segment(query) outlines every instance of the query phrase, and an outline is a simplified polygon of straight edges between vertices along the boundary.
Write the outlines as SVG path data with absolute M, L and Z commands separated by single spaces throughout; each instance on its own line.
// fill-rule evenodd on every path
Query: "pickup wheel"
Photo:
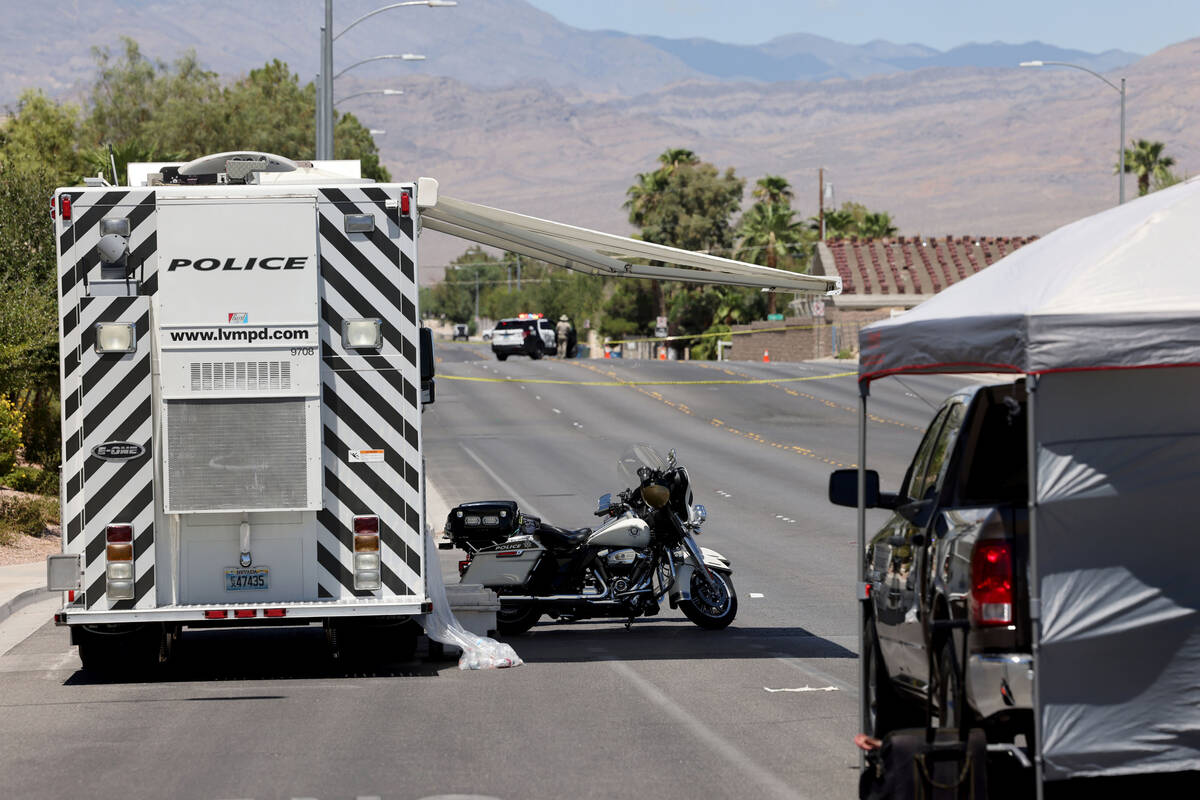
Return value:
M 508 358 L 508 354 L 504 353 L 496 353 L 496 357 L 498 361 L 504 361 Z
M 544 354 L 544 346 L 540 341 L 529 350 L 529 357 L 533 360 L 538 360 L 542 358 Z
M 939 653 L 936 693 L 939 717 L 939 727 L 960 729 L 964 726 L 969 727 L 974 724 L 974 716 L 971 710 L 966 704 L 965 688 L 962 684 L 965 670 L 959 663 L 959 655 L 956 651 L 953 636 L 946 636 Z
M 866 676 L 867 706 L 873 736 L 882 739 L 887 733 L 902 728 L 923 724 L 923 718 L 915 712 L 914 707 L 901 696 L 893 685 L 887 673 L 878 642 L 873 619 L 867 619 L 864 630 L 863 666 Z

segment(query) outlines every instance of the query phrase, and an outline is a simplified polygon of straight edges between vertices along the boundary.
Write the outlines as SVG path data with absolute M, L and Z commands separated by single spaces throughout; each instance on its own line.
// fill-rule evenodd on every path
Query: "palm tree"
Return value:
M 835 237 L 846 236 L 859 231 L 853 216 L 849 211 L 835 210 L 829 210 L 824 213 L 826 237 Z M 811 219 L 813 229 L 819 231 L 819 222 L 816 217 Z
M 1149 193 L 1152 178 L 1159 183 L 1165 183 L 1169 181 L 1171 173 L 1169 168 L 1176 163 L 1173 157 L 1162 155 L 1165 146 L 1163 142 L 1138 139 L 1130 141 L 1132 146 L 1125 154 L 1125 172 L 1137 174 L 1139 196 L 1144 196 Z M 1119 164 L 1114 171 L 1120 171 Z
M 754 198 L 761 202 L 777 204 L 789 206 L 795 195 L 790 183 L 781 176 L 769 174 L 758 180 L 752 193 Z
M 736 255 L 739 259 L 777 269 L 780 257 L 786 259 L 791 256 L 803 258 L 803 246 L 809 237 L 802 222 L 795 219 L 796 212 L 786 205 L 775 203 L 756 203 L 746 212 L 741 221 L 739 233 L 741 238 Z M 775 292 L 770 290 L 767 297 L 767 314 L 776 313 Z
M 700 163 L 697 155 L 692 150 L 684 148 L 670 148 L 659 155 L 659 160 L 663 165 L 663 169 L 668 175 L 680 166 L 694 166 Z
M 867 213 L 861 223 L 857 226 L 859 235 L 868 238 L 883 238 L 895 235 L 898 229 L 893 223 L 889 213 L 885 212 Z

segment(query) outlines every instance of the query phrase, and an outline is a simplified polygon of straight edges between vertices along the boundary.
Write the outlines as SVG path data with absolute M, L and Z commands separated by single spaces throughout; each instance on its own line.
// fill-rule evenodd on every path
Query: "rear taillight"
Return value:
M 209 620 L 222 619 L 226 619 L 228 616 L 228 610 L 207 610 L 203 612 L 204 618 Z
M 106 568 L 105 572 L 106 582 L 106 594 L 110 600 L 124 600 L 133 599 L 135 594 L 133 531 L 132 524 L 111 524 L 106 526 Z
M 69 195 L 60 195 L 60 212 L 62 219 L 68 221 L 72 219 L 72 201 Z
M 970 596 L 970 604 L 973 622 L 981 626 L 1011 625 L 1013 621 L 1013 580 L 1012 551 L 1009 542 L 984 541 L 976 543 L 972 557 L 972 584 Z
M 235 609 L 234 613 L 234 617 L 238 619 L 254 618 L 258 612 L 254 609 Z
M 264 609 L 263 613 L 264 617 L 273 618 L 278 618 L 286 616 L 286 609 L 282 608 L 270 608 Z
M 360 515 L 353 518 L 354 542 L 354 589 L 359 590 L 376 590 L 381 588 L 381 570 L 379 537 L 380 525 L 378 515 Z

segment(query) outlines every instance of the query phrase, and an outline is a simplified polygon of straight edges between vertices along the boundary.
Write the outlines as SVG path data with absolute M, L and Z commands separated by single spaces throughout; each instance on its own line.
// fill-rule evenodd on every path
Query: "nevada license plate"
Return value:
M 268 588 L 268 580 L 269 568 L 226 568 L 225 573 L 225 591 L 253 590 L 264 590 Z

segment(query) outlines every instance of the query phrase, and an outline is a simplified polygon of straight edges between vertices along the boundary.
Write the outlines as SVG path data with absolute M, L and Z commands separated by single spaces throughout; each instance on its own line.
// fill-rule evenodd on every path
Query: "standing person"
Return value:
M 560 317 L 556 327 L 557 355 L 560 359 L 569 357 L 568 348 L 568 344 L 571 328 L 571 324 L 567 315 L 563 314 Z

